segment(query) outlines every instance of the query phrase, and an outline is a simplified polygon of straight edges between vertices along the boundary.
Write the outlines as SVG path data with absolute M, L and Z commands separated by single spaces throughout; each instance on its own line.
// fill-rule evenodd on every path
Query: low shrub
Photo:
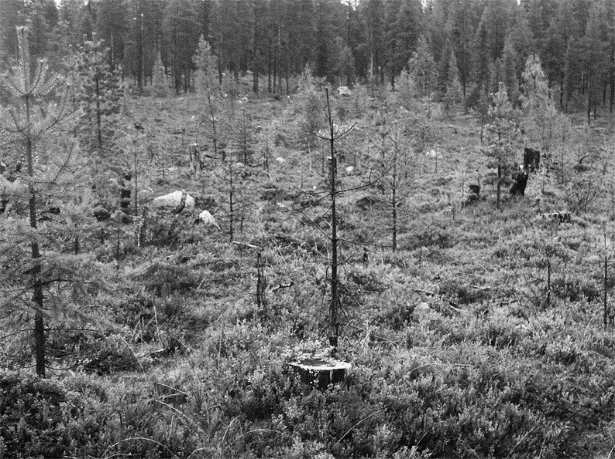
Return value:
M 557 278 L 551 281 L 551 289 L 555 296 L 562 299 L 566 299 L 572 302 L 578 302 L 584 299 L 590 302 L 597 300 L 601 298 L 602 292 L 600 288 L 595 281 L 591 279 L 587 279 L 575 276 L 569 276 L 566 278 Z
M 64 435 L 64 411 L 63 406 L 67 400 L 66 390 L 59 384 L 53 381 L 39 379 L 32 376 L 13 373 L 0 373 L 0 437 L 4 446 L 4 457 L 16 458 L 21 457 L 39 458 L 48 457 L 63 457 L 70 445 L 70 439 Z
M 491 293 L 489 289 L 471 287 L 456 280 L 445 280 L 440 283 L 439 288 L 440 294 L 448 296 L 460 304 L 471 304 L 485 301 L 491 299 Z
M 153 292 L 158 296 L 168 295 L 176 292 L 185 293 L 197 287 L 201 280 L 198 275 L 194 270 L 187 266 L 181 265 L 174 265 L 161 262 L 156 262 L 148 265 L 145 271 L 136 278 L 144 284 L 146 290 Z
M 449 229 L 439 226 L 417 229 L 417 230 L 404 236 L 399 242 L 399 246 L 401 250 L 415 250 L 424 247 L 436 247 L 442 249 L 451 248 L 457 243 L 456 239 Z

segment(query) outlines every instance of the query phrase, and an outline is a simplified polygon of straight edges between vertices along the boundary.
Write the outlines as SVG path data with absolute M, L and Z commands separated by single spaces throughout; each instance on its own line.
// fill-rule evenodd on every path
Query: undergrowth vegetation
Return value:
M 340 293 L 343 322 L 340 357 L 353 363 L 344 383 L 321 390 L 304 384 L 288 364 L 295 354 L 325 347 L 329 316 L 329 221 L 326 144 L 308 134 L 323 126 L 318 80 L 298 95 L 277 101 L 252 95 L 221 110 L 220 129 L 232 162 L 244 161 L 230 184 L 225 162 L 206 157 L 204 170 L 192 175 L 188 170 L 187 144 L 208 142 L 204 124 L 193 121 L 203 115 L 203 101 L 195 96 L 164 100 L 131 99 L 127 116 L 145 128 L 139 142 L 140 206 L 159 195 L 182 189 L 197 197 L 221 224 L 222 231 L 193 224 L 195 216 L 159 211 L 148 218 L 144 241 L 137 242 L 137 224 L 113 225 L 81 239 L 82 250 L 93 252 L 101 286 L 92 291 L 91 306 L 75 315 L 49 315 L 48 339 L 50 379 L 38 379 L 29 374 L 29 335 L 17 317 L 9 318 L 2 342 L 0 381 L 0 457 L 297 458 L 522 458 L 593 457 L 609 449 L 615 435 L 615 340 L 612 336 L 613 312 L 604 310 L 605 284 L 610 308 L 613 277 L 604 278 L 604 260 L 612 254 L 611 167 L 602 168 L 608 151 L 585 171 L 559 175 L 531 174 L 525 197 L 504 196 L 499 212 L 495 207 L 495 187 L 483 185 L 480 199 L 470 202 L 468 188 L 487 174 L 486 159 L 481 155 L 480 126 L 468 115 L 440 116 L 435 108 L 414 99 L 411 113 L 402 108 L 404 94 L 386 92 L 371 100 L 365 88 L 356 88 L 352 96 L 333 98 L 338 123 L 356 127 L 340 144 Z M 382 134 L 382 122 L 403 127 L 399 196 L 396 251 L 391 244 L 392 219 L 390 167 L 381 160 L 391 146 Z M 249 114 L 252 128 L 250 159 L 233 142 Z M 573 128 L 566 154 L 577 151 L 588 138 L 584 128 Z M 613 135 L 610 123 L 590 140 L 600 146 Z M 561 223 L 549 215 L 556 211 L 573 213 L 569 222 Z

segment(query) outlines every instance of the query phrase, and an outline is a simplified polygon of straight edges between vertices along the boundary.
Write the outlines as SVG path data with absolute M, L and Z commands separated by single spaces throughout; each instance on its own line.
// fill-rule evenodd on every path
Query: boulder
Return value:
M 426 302 L 422 302 L 415 306 L 412 315 L 415 319 L 419 320 L 438 315 L 438 313 L 434 310 Z
M 343 96 L 347 96 L 347 97 L 352 95 L 352 91 L 346 86 L 341 86 L 337 88 L 337 91 L 338 95 Z
M 215 219 L 209 211 L 205 210 L 204 210 L 199 213 L 198 217 L 195 222 L 195 224 L 204 224 L 206 228 L 207 227 L 213 227 L 221 231 L 221 229 Z
M 183 191 L 177 191 L 161 196 L 154 198 L 150 206 L 154 208 L 173 210 L 176 214 L 185 208 L 190 210 L 195 208 L 195 199 L 182 190 Z

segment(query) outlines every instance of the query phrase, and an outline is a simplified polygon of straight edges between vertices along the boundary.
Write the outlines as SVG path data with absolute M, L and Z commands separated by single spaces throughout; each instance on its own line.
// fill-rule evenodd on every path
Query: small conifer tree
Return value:
M 76 62 L 80 85 L 76 89 L 76 98 L 82 111 L 78 131 L 78 135 L 82 150 L 89 160 L 94 189 L 99 199 L 109 201 L 115 198 L 108 193 L 110 180 L 118 183 L 121 187 L 125 179 L 130 180 L 130 158 L 124 154 L 120 146 L 122 100 L 124 93 L 117 70 L 110 70 L 108 60 L 108 49 L 103 42 L 95 38 L 90 41 L 86 39 L 78 51 Z
M 444 110 L 447 115 L 452 115 L 454 112 L 456 107 L 463 102 L 463 94 L 462 87 L 459 80 L 457 62 L 454 52 L 451 52 L 448 67 L 448 72 L 446 88 L 446 92 L 444 98 Z
M 166 98 L 169 94 L 169 90 L 166 78 L 166 74 L 165 70 L 160 53 L 159 53 L 155 64 L 153 72 L 152 91 L 154 97 L 161 98 Z
M 13 96 L 11 109 L 0 113 L 0 131 L 5 130 L 13 134 L 23 153 L 21 160 L 25 163 L 25 170 L 19 173 L 23 184 L 21 198 L 27 201 L 28 224 L 21 218 L 5 217 L 0 222 L 0 255 L 3 268 L 0 272 L 0 310 L 9 312 L 9 321 L 18 318 L 20 312 L 35 318 L 33 331 L 35 368 L 38 376 L 45 377 L 47 362 L 46 354 L 47 318 L 50 312 L 51 293 L 44 291 L 52 285 L 67 280 L 76 265 L 76 260 L 51 250 L 58 247 L 59 235 L 65 236 L 76 227 L 75 219 L 70 225 L 44 229 L 38 225 L 43 200 L 51 199 L 50 189 L 61 184 L 56 200 L 66 199 L 69 190 L 76 187 L 76 183 L 60 183 L 60 175 L 73 172 L 75 156 L 70 146 L 67 152 L 62 149 L 70 140 L 57 132 L 74 116 L 70 107 L 68 88 L 57 98 L 55 92 L 61 81 L 59 75 L 48 75 L 48 64 L 42 59 L 32 69 L 27 27 L 17 27 L 19 53 L 16 66 L 6 75 L 0 78 L 0 84 L 9 90 Z M 19 305 L 24 303 L 28 306 L 25 311 L 19 311 Z M 31 291 L 31 301 L 23 297 Z
M 219 151 L 220 129 L 218 120 L 220 111 L 219 96 L 220 84 L 217 77 L 218 61 L 217 57 L 214 55 L 210 46 L 202 35 L 199 40 L 197 51 L 193 57 L 193 61 L 197 68 L 197 90 L 207 98 L 208 112 L 207 116 L 211 129 L 210 135 L 212 142 L 214 155 L 217 159 Z M 224 161 L 224 154 L 222 152 Z
M 413 54 L 408 63 L 409 71 L 416 83 L 417 90 L 422 97 L 430 97 L 437 80 L 437 66 L 432 53 L 428 42 L 425 36 L 420 36 L 417 46 L 417 50 Z
M 316 90 L 311 68 L 306 64 L 300 84 L 300 93 L 303 104 L 302 109 L 302 118 L 300 122 L 299 136 L 301 140 L 305 140 L 309 150 L 315 147 L 315 138 L 314 134 L 320 130 L 324 125 L 324 112 L 322 107 L 321 100 Z
M 415 107 L 416 103 L 416 99 L 417 93 L 416 85 L 411 74 L 405 69 L 403 69 L 398 78 L 398 81 L 396 86 L 398 94 L 398 98 L 402 107 L 407 110 L 411 110 Z
M 486 145 L 483 152 L 490 160 L 488 167 L 497 170 L 488 177 L 496 186 L 497 200 L 497 208 L 500 209 L 501 201 L 501 187 L 511 183 L 511 178 L 514 171 L 516 144 L 518 137 L 518 114 L 509 101 L 505 85 L 500 83 L 499 91 L 492 96 L 492 104 L 489 109 L 488 115 L 491 121 L 486 127 Z

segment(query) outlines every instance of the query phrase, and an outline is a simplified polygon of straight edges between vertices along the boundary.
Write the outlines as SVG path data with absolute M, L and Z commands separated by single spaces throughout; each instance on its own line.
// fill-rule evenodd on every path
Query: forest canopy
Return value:
M 35 0 L 31 2 L 0 0 L 0 66 L 6 66 L 18 50 L 15 26 L 29 24 L 32 57 L 48 57 L 53 69 L 63 67 L 67 50 L 95 37 L 102 40 L 108 48 L 110 67 L 133 79 L 138 90 L 152 83 L 160 61 L 177 92 L 187 91 L 195 87 L 193 59 L 201 36 L 209 43 L 218 61 L 219 80 L 228 74 L 238 77 L 251 71 L 254 91 L 258 93 L 265 80 L 267 92 L 292 92 L 295 88 L 289 86 L 289 77 L 300 75 L 308 65 L 314 75 L 338 84 L 351 85 L 356 82 L 379 84 L 389 81 L 394 86 L 403 69 L 411 70 L 412 62 L 434 62 L 430 77 L 434 96 L 444 97 L 450 87 L 460 88 L 469 106 L 477 105 L 482 95 L 497 92 L 499 81 L 504 82 L 512 98 L 516 97 L 527 57 L 534 54 L 539 55 L 551 88 L 555 90 L 560 106 L 566 109 L 578 94 L 589 110 L 600 104 L 612 106 L 615 100 L 615 53 L 611 52 L 615 43 L 615 5 L 610 0 L 356 0 L 202 0 L 61 0 Z M 448 80 L 458 78 L 458 85 Z

